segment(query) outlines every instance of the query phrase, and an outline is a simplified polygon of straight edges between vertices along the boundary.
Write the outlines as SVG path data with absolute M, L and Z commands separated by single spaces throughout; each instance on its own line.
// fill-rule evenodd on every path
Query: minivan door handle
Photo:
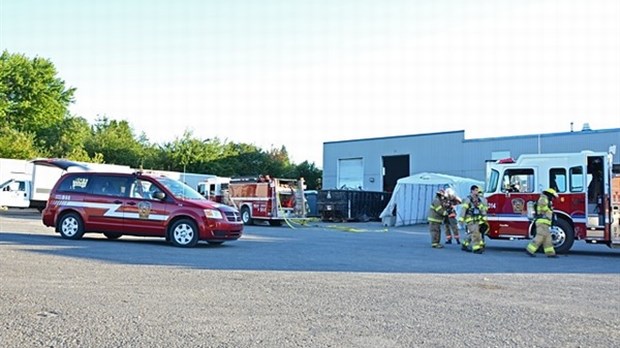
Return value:
M 122 204 L 122 201 L 121 200 L 117 200 L 112 202 L 115 204 Z
M 135 203 L 137 202 L 128 202 L 127 204 L 132 206 L 137 204 Z

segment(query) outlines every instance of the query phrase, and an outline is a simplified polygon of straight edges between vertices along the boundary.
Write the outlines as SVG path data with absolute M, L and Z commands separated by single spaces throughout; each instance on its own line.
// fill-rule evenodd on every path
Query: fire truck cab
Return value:
M 291 179 L 262 177 L 255 177 L 232 178 L 229 185 L 228 196 L 224 198 L 225 202 L 229 202 L 240 211 L 243 223 L 247 225 L 251 225 L 256 221 L 266 221 L 273 226 L 281 226 L 286 219 L 302 218 L 306 218 L 306 211 L 304 193 L 304 183 L 303 178 L 299 179 Z
M 198 183 L 197 187 L 197 191 L 203 196 L 209 200 L 220 203 L 231 205 L 224 201 L 224 197 L 226 197 L 229 189 L 230 178 L 226 177 L 210 177 L 203 181 Z
M 612 163 L 616 148 L 612 146 L 609 153 L 584 151 L 578 153 L 534 154 L 521 155 L 517 160 L 507 159 L 487 163 L 487 178 L 485 196 L 488 203 L 488 219 L 489 227 L 488 236 L 492 239 L 532 239 L 536 233 L 532 219 L 534 205 L 543 190 L 547 188 L 554 188 L 560 197 L 553 201 L 554 213 L 554 221 L 551 232 L 556 253 L 567 253 L 572 247 L 574 240 L 584 240 L 588 243 L 600 243 L 612 247 L 620 247 L 620 176 L 612 173 Z

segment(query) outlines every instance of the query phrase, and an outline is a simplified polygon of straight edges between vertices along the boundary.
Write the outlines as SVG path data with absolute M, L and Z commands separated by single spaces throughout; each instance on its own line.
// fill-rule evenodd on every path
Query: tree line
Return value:
M 125 165 L 138 168 L 210 174 L 229 177 L 268 174 L 274 177 L 305 178 L 309 189 L 319 189 L 322 171 L 308 161 L 297 164 L 291 162 L 285 146 L 264 150 L 252 144 L 232 142 L 215 137 L 205 140 L 196 138 L 191 132 L 187 131 L 170 142 L 159 143 L 151 142 L 143 132 L 138 134 L 127 121 L 99 117 L 92 126 L 84 117 L 69 114 L 69 105 L 75 101 L 76 88 L 67 87 L 50 60 L 38 57 L 32 58 L 4 51 L 0 56 L 0 158 L 29 159 L 40 157 L 63 158 L 85 162 Z

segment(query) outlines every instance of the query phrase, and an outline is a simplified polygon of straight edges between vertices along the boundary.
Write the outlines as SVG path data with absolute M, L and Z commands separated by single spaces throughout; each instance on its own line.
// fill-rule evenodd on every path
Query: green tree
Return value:
M 56 69 L 52 63 L 47 59 L 37 57 L 30 59 L 21 54 L 11 54 L 5 51 L 0 55 L 0 127 L 7 127 L 18 131 L 35 135 L 35 143 L 41 150 L 52 144 L 51 130 L 61 123 L 68 112 L 68 106 L 73 101 L 75 89 L 65 87 L 65 82 L 58 77 Z
M 170 157 L 173 162 L 173 168 L 178 171 L 185 172 L 195 172 L 199 171 L 200 163 L 204 160 L 205 144 L 201 141 L 193 137 L 191 131 L 185 131 L 182 137 L 174 140 L 170 147 Z
M 273 177 L 285 177 L 289 178 L 293 174 L 290 160 L 285 146 L 282 146 L 278 149 L 272 148 L 266 153 L 267 157 L 263 166 L 264 173 L 272 176 Z
M 38 152 L 34 144 L 35 136 L 32 134 L 22 132 L 6 127 L 0 127 L 0 158 L 27 159 L 38 157 Z
M 169 154 L 164 147 L 156 144 L 147 143 L 143 145 L 143 151 L 141 167 L 138 168 L 147 169 L 157 169 L 166 170 L 169 168 L 166 163 L 169 163 Z
M 92 132 L 91 127 L 87 121 L 81 117 L 70 116 L 65 118 L 56 126 L 47 130 L 47 137 L 51 142 L 45 155 L 50 157 L 65 158 L 89 162 L 91 158 L 83 147 L 88 139 L 92 137 Z
M 307 189 L 312 190 L 321 189 L 322 170 L 316 168 L 315 164 L 305 161 L 301 163 L 293 166 L 293 177 L 297 178 L 304 177 L 307 187 Z
M 145 148 L 149 145 L 144 137 L 136 139 L 132 129 L 127 121 L 123 121 L 109 120 L 106 116 L 97 120 L 95 125 L 92 128 L 92 136 L 86 142 L 84 147 L 90 157 L 94 157 L 98 153 L 102 154 L 105 163 L 124 165 L 128 165 L 132 167 L 137 168 L 144 165 L 143 156 Z
M 77 147 L 72 149 L 72 150 L 62 157 L 75 161 L 94 163 L 104 163 L 104 159 L 102 153 L 97 153 L 93 156 L 89 155 L 83 147 Z
M 110 120 L 106 117 L 98 119 L 92 127 L 83 117 L 69 115 L 68 106 L 73 102 L 75 88 L 67 88 L 64 81 L 59 78 L 56 69 L 50 60 L 37 57 L 30 59 L 21 54 L 11 54 L 4 50 L 0 56 L 0 156 L 9 158 L 62 157 L 80 161 L 99 163 L 110 163 L 148 169 L 160 169 L 231 176 L 267 174 L 277 177 L 307 177 L 309 184 L 320 171 L 306 162 L 296 165 L 291 162 L 284 146 L 266 151 L 252 144 L 234 143 L 214 138 L 203 140 L 195 138 L 189 130 L 172 142 L 161 145 L 150 143 L 144 133 L 137 137 L 127 121 Z

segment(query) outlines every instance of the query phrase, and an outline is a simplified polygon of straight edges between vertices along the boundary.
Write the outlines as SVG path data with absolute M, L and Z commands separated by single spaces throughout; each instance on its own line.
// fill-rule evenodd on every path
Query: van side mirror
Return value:
M 157 191 L 153 193 L 153 198 L 159 200 L 163 200 L 166 196 L 164 192 L 160 191 Z

